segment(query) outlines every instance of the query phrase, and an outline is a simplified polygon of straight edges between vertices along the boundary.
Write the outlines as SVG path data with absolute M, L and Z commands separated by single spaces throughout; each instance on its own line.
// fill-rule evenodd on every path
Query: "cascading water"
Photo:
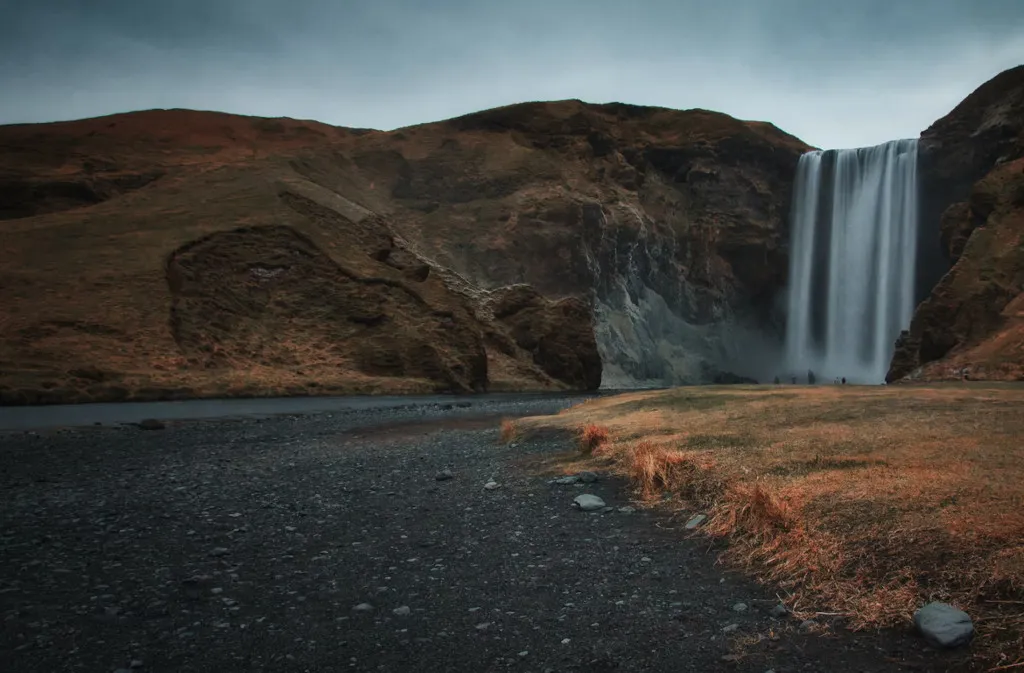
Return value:
M 820 381 L 841 377 L 857 383 L 883 383 L 898 336 L 909 324 L 913 313 L 917 222 L 917 139 L 892 141 L 875 147 L 842 150 L 816 151 L 803 155 L 798 162 L 793 202 L 791 255 L 786 338 L 786 370 L 802 377 L 810 369 Z

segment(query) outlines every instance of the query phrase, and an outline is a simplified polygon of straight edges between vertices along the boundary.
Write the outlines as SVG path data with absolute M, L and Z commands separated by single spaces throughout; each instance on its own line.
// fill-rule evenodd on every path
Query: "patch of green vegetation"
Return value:
M 853 459 L 832 457 L 825 457 L 817 454 L 813 459 L 802 461 L 793 461 L 772 467 L 768 472 L 775 475 L 787 477 L 792 476 L 805 476 L 815 472 L 839 470 L 863 469 L 871 467 L 888 465 L 884 460 Z
M 685 448 L 699 450 L 716 450 L 732 448 L 743 448 L 753 446 L 756 442 L 756 438 L 752 435 L 744 433 L 726 433 L 722 434 L 699 434 L 689 436 L 685 444 Z
M 696 394 L 691 392 L 671 391 L 650 399 L 639 400 L 621 403 L 615 407 L 617 412 L 628 413 L 643 411 L 686 411 L 715 409 L 724 406 L 729 402 L 738 399 L 738 396 L 718 394 Z

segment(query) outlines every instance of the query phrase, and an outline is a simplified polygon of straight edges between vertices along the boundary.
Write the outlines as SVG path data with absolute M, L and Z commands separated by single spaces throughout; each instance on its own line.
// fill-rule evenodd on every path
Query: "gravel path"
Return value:
M 523 466 L 524 459 L 566 450 L 564 438 L 535 439 L 509 448 L 498 443 L 498 417 L 556 412 L 566 401 L 536 400 L 462 409 L 384 410 L 256 420 L 185 422 L 155 432 L 127 427 L 0 435 L 0 615 L 0 670 L 5 671 L 435 671 L 757 671 L 956 671 L 955 660 L 942 657 L 906 633 L 856 635 L 771 614 L 777 601 L 770 591 L 721 570 L 705 540 L 689 539 L 661 514 L 630 510 L 625 485 L 605 476 L 590 485 L 557 485 Z M 590 513 L 574 510 L 572 500 L 582 492 L 602 497 L 613 511 Z M 453 478 L 436 479 L 447 468 Z

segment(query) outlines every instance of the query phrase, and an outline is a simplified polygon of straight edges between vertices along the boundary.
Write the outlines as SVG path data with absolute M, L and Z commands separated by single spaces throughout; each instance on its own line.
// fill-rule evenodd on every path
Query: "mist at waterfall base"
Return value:
M 874 147 L 810 152 L 799 158 L 791 214 L 790 273 L 786 299 L 786 324 L 783 361 L 784 376 L 799 376 L 803 381 L 810 369 L 822 383 L 844 376 L 850 383 L 883 384 L 900 330 L 908 328 L 915 305 L 915 269 L 918 235 L 917 139 L 891 141 Z

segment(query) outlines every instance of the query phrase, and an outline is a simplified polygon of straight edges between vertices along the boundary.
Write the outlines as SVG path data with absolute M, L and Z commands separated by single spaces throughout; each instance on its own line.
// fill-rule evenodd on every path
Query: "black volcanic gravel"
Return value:
M 228 421 L 179 422 L 151 432 L 132 426 L 0 435 L 0 616 L 0 671 L 396 671 L 596 671 L 957 671 L 956 659 L 930 650 L 910 633 L 851 634 L 821 618 L 813 625 L 770 614 L 778 602 L 770 590 L 723 571 L 705 539 L 685 537 L 679 521 L 647 510 L 619 511 L 630 504 L 625 484 L 605 476 L 591 485 L 556 485 L 522 467 L 522 458 L 566 450 L 565 438 L 549 437 L 507 446 L 498 443 L 499 417 L 556 412 L 566 400 L 534 400 L 461 408 L 427 407 Z M 571 505 L 581 492 L 598 495 L 614 510 L 585 514 Z M 436 478 L 446 468 L 453 478 Z

